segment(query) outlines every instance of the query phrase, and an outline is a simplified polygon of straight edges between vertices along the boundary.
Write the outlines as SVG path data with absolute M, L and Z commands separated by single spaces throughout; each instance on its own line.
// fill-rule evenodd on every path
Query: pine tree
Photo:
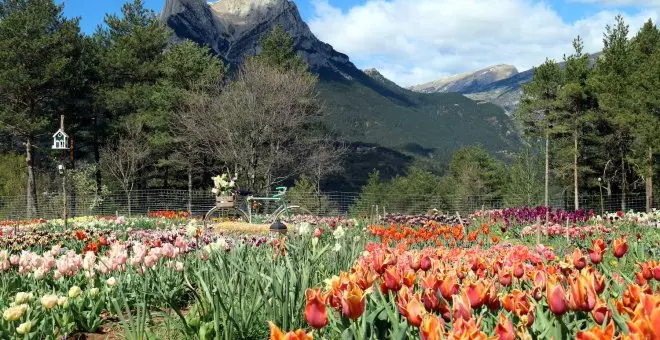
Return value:
M 301 55 L 296 53 L 294 47 L 294 40 L 292 36 L 287 33 L 282 25 L 277 25 L 268 33 L 260 38 L 261 50 L 256 57 L 270 66 L 280 68 L 286 70 L 293 70 L 301 72 L 305 72 L 309 69 Z
M 654 157 L 660 147 L 660 94 L 658 90 L 660 86 L 660 31 L 649 19 L 632 40 L 631 44 L 632 64 L 632 72 L 630 85 L 632 104 L 631 127 L 636 138 L 640 156 L 643 171 L 641 171 L 645 183 L 646 205 L 646 211 L 650 211 L 653 204 Z
M 565 66 L 563 70 L 563 78 L 565 82 L 558 92 L 558 99 L 560 106 L 559 112 L 562 119 L 557 119 L 557 131 L 570 135 L 573 143 L 572 147 L 569 153 L 573 156 L 572 170 L 573 174 L 574 206 L 575 211 L 579 209 L 579 162 L 580 152 L 579 143 L 584 124 L 593 119 L 593 109 L 595 106 L 595 99 L 587 85 L 588 78 L 591 72 L 590 63 L 590 55 L 583 53 L 583 43 L 580 37 L 574 39 L 573 46 L 575 51 L 571 55 L 564 58 L 565 62 Z M 568 148 L 562 151 L 567 152 Z
M 523 91 L 521 101 L 521 105 L 515 115 L 516 119 L 522 128 L 525 135 L 530 139 L 543 138 L 545 141 L 544 204 L 547 208 L 549 204 L 549 180 L 550 140 L 555 125 L 558 118 L 558 92 L 563 82 L 563 73 L 559 64 L 552 60 L 548 60 L 543 64 L 535 69 L 533 81 L 522 87 Z
M 37 137 L 50 134 L 46 131 L 57 126 L 58 118 L 74 100 L 74 94 L 80 95 L 83 67 L 81 60 L 81 36 L 77 19 L 70 20 L 63 17 L 61 5 L 57 5 L 51 0 L 13 0 L 1 2 L 0 10 L 0 127 L 25 139 L 25 149 L 28 176 L 27 191 L 27 218 L 37 217 L 37 203 L 33 148 Z
M 607 133 L 600 136 L 603 145 L 602 152 L 609 155 L 607 161 L 614 161 L 618 163 L 622 198 L 621 203 L 621 209 L 626 210 L 627 177 L 629 170 L 627 166 L 630 150 L 631 132 L 630 132 L 632 108 L 633 103 L 631 86 L 633 66 L 630 45 L 627 37 L 629 30 L 622 16 L 618 15 L 614 26 L 607 25 L 603 41 L 604 45 L 603 54 L 598 60 L 594 71 L 589 81 L 589 85 L 595 91 L 604 126 L 599 130 Z

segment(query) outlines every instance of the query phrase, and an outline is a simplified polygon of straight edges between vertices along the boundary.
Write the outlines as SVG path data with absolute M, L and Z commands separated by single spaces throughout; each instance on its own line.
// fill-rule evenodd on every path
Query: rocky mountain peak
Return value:
M 437 80 L 411 87 L 413 91 L 429 93 L 440 92 L 469 92 L 470 89 L 487 85 L 518 74 L 518 71 L 515 66 L 503 64 L 498 64 L 477 71 L 460 74 L 442 78 Z

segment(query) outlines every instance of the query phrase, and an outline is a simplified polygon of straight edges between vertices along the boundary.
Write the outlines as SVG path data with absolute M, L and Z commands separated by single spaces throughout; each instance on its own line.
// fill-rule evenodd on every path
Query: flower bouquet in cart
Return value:
M 237 178 L 236 172 L 233 177 L 227 172 L 219 176 L 213 177 L 214 187 L 212 191 L 216 198 L 216 206 L 220 208 L 231 208 L 235 207 L 235 200 L 236 196 L 234 191 L 235 185 Z

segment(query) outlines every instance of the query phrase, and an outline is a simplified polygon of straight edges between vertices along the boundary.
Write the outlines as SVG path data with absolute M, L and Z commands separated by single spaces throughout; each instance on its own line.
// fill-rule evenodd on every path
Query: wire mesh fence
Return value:
M 371 216 L 375 213 L 423 214 L 433 209 L 453 214 L 458 211 L 463 216 L 480 209 L 499 209 L 509 207 L 531 206 L 542 205 L 543 200 L 539 198 L 522 197 L 508 200 L 486 196 L 451 197 L 432 195 L 402 195 L 395 193 L 373 196 L 357 193 L 334 192 L 320 193 L 292 193 L 286 195 L 288 204 L 301 206 L 316 216 Z M 68 216 L 142 216 L 159 211 L 188 211 L 194 216 L 202 216 L 215 205 L 215 199 L 209 191 L 163 190 L 143 190 L 133 192 L 129 195 L 122 192 L 102 195 L 84 195 L 68 194 L 66 201 Z M 625 196 L 619 195 L 602 196 L 598 195 L 587 195 L 579 197 L 580 209 L 593 210 L 596 214 L 624 210 L 644 211 L 647 207 L 644 194 L 630 194 Z M 37 197 L 38 217 L 50 219 L 63 217 L 64 198 L 62 193 L 42 194 Z M 26 196 L 0 197 L 0 220 L 27 220 Z M 238 207 L 247 212 L 247 203 L 255 214 L 271 214 L 282 203 L 275 201 L 260 201 L 248 203 L 245 197 L 238 197 Z M 549 206 L 555 209 L 574 210 L 574 202 L 572 196 L 550 197 Z M 220 213 L 232 215 L 232 210 L 227 210 Z M 659 206 L 656 199 L 654 207 Z

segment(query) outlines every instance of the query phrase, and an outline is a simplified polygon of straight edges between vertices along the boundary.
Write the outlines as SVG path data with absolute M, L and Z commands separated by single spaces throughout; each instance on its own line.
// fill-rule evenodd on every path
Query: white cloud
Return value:
M 660 6 L 660 0 L 568 0 L 571 2 L 585 3 L 592 4 L 600 4 L 608 6 L 644 6 L 648 7 L 653 6 Z
M 310 27 L 320 40 L 330 43 L 337 50 L 347 54 L 360 67 L 376 67 L 387 77 L 400 84 L 406 86 L 433 80 L 448 75 L 474 70 L 496 64 L 513 64 L 521 70 L 528 69 L 544 61 L 546 57 L 561 59 L 564 53 L 570 53 L 572 40 L 579 34 L 585 42 L 585 51 L 594 52 L 602 49 L 602 35 L 605 25 L 614 22 L 615 11 L 605 10 L 572 23 L 566 23 L 548 3 L 529 0 L 497 0 L 488 5 L 482 0 L 369 0 L 344 12 L 329 4 L 328 0 L 313 0 L 315 7 L 315 15 L 310 21 Z M 649 18 L 658 19 L 658 10 L 648 8 L 632 14 L 622 13 L 634 32 Z M 621 2 L 627 0 L 604 0 Z

